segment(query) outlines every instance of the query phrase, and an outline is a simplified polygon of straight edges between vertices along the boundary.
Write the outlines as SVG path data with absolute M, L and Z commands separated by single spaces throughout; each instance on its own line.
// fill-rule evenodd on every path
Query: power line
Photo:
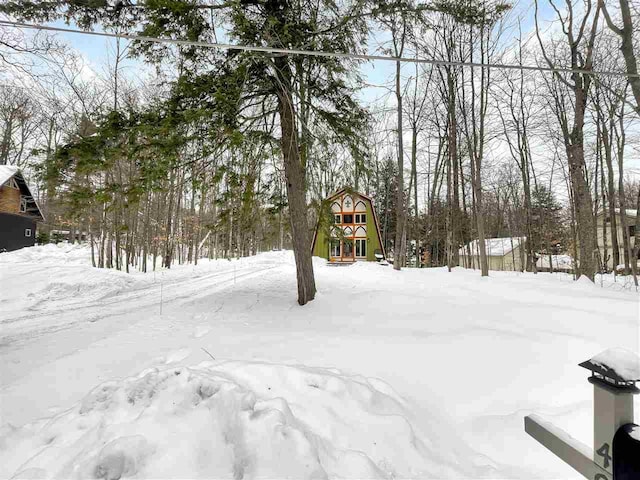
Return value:
M 575 73 L 598 76 L 619 76 L 633 78 L 640 78 L 640 74 L 633 74 L 625 72 L 611 71 L 597 71 L 582 69 L 574 69 L 562 67 L 549 67 L 506 64 L 450 61 L 433 59 L 388 56 L 369 54 L 345 53 L 271 47 L 253 46 L 185 40 L 103 32 L 85 31 L 81 30 L 0 20 L 0 25 L 11 27 L 67 33 L 72 33 L 112 38 L 120 38 L 135 41 L 140 41 L 156 43 L 167 43 L 186 46 L 193 46 L 226 50 L 233 50 L 294 55 L 341 58 L 361 60 L 397 62 L 427 64 L 437 66 L 448 66 L 490 68 L 509 70 L 535 71 L 553 73 Z

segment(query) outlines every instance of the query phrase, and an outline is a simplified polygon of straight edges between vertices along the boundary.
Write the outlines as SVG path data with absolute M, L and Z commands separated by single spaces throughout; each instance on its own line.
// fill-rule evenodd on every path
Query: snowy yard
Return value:
M 315 263 L 318 297 L 302 308 L 295 299 L 295 269 L 291 252 L 273 252 L 239 260 L 207 262 L 144 275 L 92 269 L 86 248 L 48 245 L 0 255 L 0 406 L 0 478 L 85 478 L 580 478 L 575 473 L 523 432 L 523 416 L 537 412 L 589 445 L 592 441 L 592 388 L 578 363 L 613 345 L 638 351 L 639 294 L 607 284 L 604 288 L 562 274 L 491 272 L 491 278 L 481 278 L 477 271 L 431 269 L 397 271 L 373 263 L 333 268 L 319 260 Z

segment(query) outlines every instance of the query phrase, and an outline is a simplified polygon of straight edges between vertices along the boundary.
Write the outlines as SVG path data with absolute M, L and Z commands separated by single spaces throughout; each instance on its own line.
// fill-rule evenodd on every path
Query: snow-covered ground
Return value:
M 264 478 L 579 478 L 577 474 L 523 432 L 523 416 L 538 413 L 589 445 L 592 441 L 592 393 L 587 371 L 576 365 L 611 346 L 639 351 L 639 295 L 632 290 L 572 281 L 570 275 L 491 272 L 491 278 L 481 278 L 477 271 L 434 269 L 396 271 L 373 263 L 335 268 L 316 258 L 317 299 L 302 308 L 295 301 L 295 269 L 290 252 L 273 252 L 239 260 L 208 261 L 154 273 L 131 274 L 91 268 L 87 248 L 51 244 L 0 255 L 0 478 Z

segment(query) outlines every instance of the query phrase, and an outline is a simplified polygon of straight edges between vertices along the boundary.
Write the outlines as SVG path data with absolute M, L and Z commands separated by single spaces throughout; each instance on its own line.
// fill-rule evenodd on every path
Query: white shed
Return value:
M 522 271 L 525 263 L 524 253 L 525 255 L 524 245 L 526 241 L 526 237 L 505 237 L 501 238 L 491 238 L 485 239 L 485 246 L 489 269 L 492 270 L 515 271 Z M 461 266 L 468 268 L 480 269 L 479 241 L 476 239 L 459 249 L 460 261 Z

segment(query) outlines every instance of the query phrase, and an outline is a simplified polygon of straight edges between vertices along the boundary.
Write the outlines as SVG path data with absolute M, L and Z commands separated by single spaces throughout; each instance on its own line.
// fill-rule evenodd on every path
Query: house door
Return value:
M 353 242 L 350 240 L 346 240 L 344 241 L 343 242 L 343 248 L 342 255 L 343 259 L 348 258 L 353 258 Z

